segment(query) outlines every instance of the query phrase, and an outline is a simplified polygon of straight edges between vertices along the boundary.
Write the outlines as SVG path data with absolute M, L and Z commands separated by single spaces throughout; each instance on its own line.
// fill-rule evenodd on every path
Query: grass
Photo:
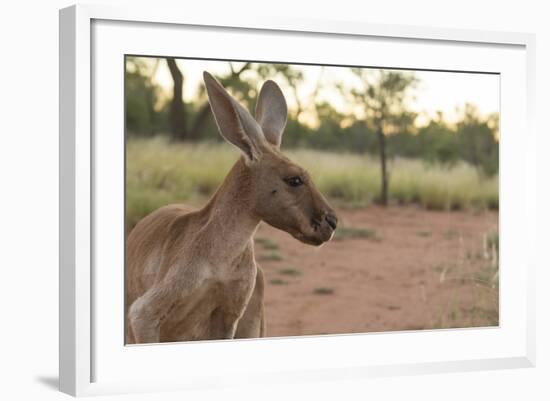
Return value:
M 459 232 L 453 229 L 448 229 L 443 235 L 443 237 L 447 240 L 451 240 L 456 238 L 459 236 Z
M 444 265 L 443 264 L 439 264 L 435 266 L 434 265 L 433 270 L 438 273 L 442 273 L 444 271 L 449 269 Z
M 283 259 L 283 257 L 276 251 L 271 251 L 271 252 L 259 255 L 258 258 L 259 261 L 282 261 Z
M 268 238 L 258 237 L 259 238 L 255 238 L 255 242 L 259 244 L 264 248 L 262 249 L 271 250 L 278 250 L 279 248 L 277 242 Z
M 281 279 L 275 278 L 276 279 L 272 279 L 268 282 L 273 285 L 286 285 L 289 283 Z
M 493 231 L 487 235 L 487 246 L 490 247 L 495 247 L 495 248 L 498 252 L 499 248 L 499 232 L 497 231 Z
M 437 306 L 437 312 L 431 328 L 469 327 L 490 326 L 495 326 L 499 324 L 499 277 L 498 254 L 499 238 L 498 231 L 489 231 L 483 235 L 483 238 L 477 249 L 470 249 L 464 252 L 465 259 L 475 264 L 475 270 L 463 271 L 462 264 L 458 261 L 454 264 L 439 264 L 432 267 L 433 271 L 439 274 L 440 282 L 451 281 L 459 285 L 469 285 L 473 299 L 468 305 L 460 303 L 456 293 L 458 287 L 454 287 L 451 298 L 444 304 Z M 455 238 L 459 232 L 450 229 L 443 237 L 447 239 Z
M 489 287 L 487 283 L 479 281 L 474 276 L 473 281 L 475 285 L 471 287 L 473 292 L 474 300 L 469 306 L 461 305 L 455 291 L 447 302 L 436 307 L 437 310 L 435 319 L 429 327 L 435 329 L 459 327 L 466 327 L 497 326 L 499 322 L 498 290 Z M 464 277 L 459 281 L 463 284 L 467 283 L 472 284 L 472 277 Z
M 484 266 L 478 270 L 474 275 L 474 280 L 479 283 L 489 286 L 493 286 L 495 283 L 495 279 L 494 281 L 495 276 L 498 272 L 498 269 L 495 269 L 489 266 Z
M 331 288 L 323 287 L 319 287 L 321 288 L 315 288 L 313 291 L 314 294 L 321 295 L 330 295 L 334 293 L 334 290 Z
M 126 192 L 126 210 L 129 226 L 133 226 L 139 219 L 159 207 L 168 203 L 183 202 L 193 205 L 203 205 L 205 197 L 211 196 L 240 154 L 234 148 L 224 143 L 175 144 L 162 137 L 144 139 L 132 138 L 127 141 Z M 432 210 L 479 209 L 498 209 L 498 177 L 482 178 L 471 165 L 460 163 L 452 168 L 430 165 L 418 160 L 396 158 L 389 163 L 390 174 L 389 197 L 391 202 L 402 204 L 415 203 Z M 353 207 L 364 207 L 376 200 L 380 192 L 379 162 L 373 156 L 299 149 L 284 151 L 288 156 L 308 170 L 319 190 L 335 204 Z
M 464 309 L 464 313 L 472 319 L 478 319 L 487 322 L 487 326 L 498 326 L 499 322 L 499 316 L 498 309 L 492 308 L 486 308 L 474 305 L 472 307 Z
M 283 275 L 292 276 L 300 276 L 302 275 L 301 271 L 293 267 L 289 267 L 279 270 L 279 273 Z
M 348 227 L 338 227 L 334 235 L 334 240 L 342 240 L 347 239 L 358 238 L 371 239 L 376 241 L 380 241 L 381 239 L 377 234 L 375 230 L 366 228 Z

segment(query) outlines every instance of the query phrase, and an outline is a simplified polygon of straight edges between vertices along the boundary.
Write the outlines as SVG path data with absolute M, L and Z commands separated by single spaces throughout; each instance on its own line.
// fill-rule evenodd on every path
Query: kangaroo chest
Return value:
M 231 338 L 234 334 L 238 321 L 244 312 L 254 290 L 256 279 L 257 269 L 251 249 L 247 248 L 240 256 L 229 263 L 223 263 L 217 264 L 205 263 L 203 270 L 205 274 L 203 281 L 196 295 L 191 302 L 176 305 L 161 326 L 161 341 L 180 341 L 198 339 L 208 339 Z

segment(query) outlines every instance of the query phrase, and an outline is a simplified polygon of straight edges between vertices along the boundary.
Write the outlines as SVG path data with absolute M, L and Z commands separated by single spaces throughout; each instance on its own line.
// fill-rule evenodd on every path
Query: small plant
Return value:
M 435 266 L 434 265 L 433 269 L 435 272 L 440 273 L 444 271 L 445 269 L 446 271 L 446 266 L 442 264 L 439 264 Z
M 276 251 L 270 251 L 272 252 L 266 254 L 262 254 L 258 256 L 258 260 L 263 261 L 282 261 L 283 259 L 281 255 Z
M 490 267 L 486 267 L 485 270 L 483 279 L 486 279 L 493 288 L 498 287 L 499 275 L 499 235 L 498 231 L 495 231 L 484 235 L 483 240 L 483 257 L 490 261 Z M 487 277 L 488 274 L 491 277 Z
M 255 239 L 255 242 L 261 245 L 264 249 L 269 250 L 278 250 L 279 248 L 277 242 L 268 238 L 267 238 L 260 237 Z
M 433 234 L 429 231 L 418 231 L 417 234 L 418 236 L 423 237 L 429 237 Z
M 454 238 L 458 237 L 459 232 L 453 229 L 449 229 L 451 230 L 447 230 L 443 235 L 444 238 L 448 240 L 454 239 Z
M 491 266 L 486 266 L 481 268 L 473 275 L 473 279 L 479 284 L 495 289 L 499 286 L 499 273 L 498 266 L 496 269 Z
M 314 294 L 321 295 L 330 295 L 334 293 L 334 290 L 331 288 L 323 287 L 319 287 L 321 288 L 315 288 L 313 291 Z
M 497 308 L 485 308 L 478 306 L 471 306 L 473 307 L 463 309 L 464 313 L 472 319 L 475 320 L 479 320 L 486 321 L 488 326 L 499 326 L 499 313 Z
M 293 267 L 289 267 L 287 268 L 281 269 L 279 272 L 280 274 L 290 276 L 298 276 L 302 275 L 301 271 Z
M 359 238 L 363 238 L 372 240 L 376 241 L 380 241 L 381 239 L 377 234 L 375 230 L 366 228 L 348 227 L 339 227 L 336 231 L 333 238 L 335 241 L 341 240 Z
M 273 285 L 287 285 L 288 283 L 287 281 L 277 278 L 273 279 L 272 279 L 268 282 Z
M 487 235 L 487 243 L 488 247 L 495 247 L 498 252 L 499 246 L 499 232 L 497 231 L 495 231 Z
M 445 281 L 447 275 L 453 268 L 453 266 L 449 265 L 440 264 L 435 266 L 434 265 L 433 270 L 438 273 L 439 273 L 439 282 L 442 283 Z

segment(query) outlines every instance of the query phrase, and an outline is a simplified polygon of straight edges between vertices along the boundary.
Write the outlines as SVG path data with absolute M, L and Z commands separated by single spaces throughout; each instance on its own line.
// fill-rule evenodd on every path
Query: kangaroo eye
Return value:
M 285 181 L 289 186 L 295 187 L 299 186 L 303 184 L 303 181 L 301 177 L 297 176 L 286 178 Z

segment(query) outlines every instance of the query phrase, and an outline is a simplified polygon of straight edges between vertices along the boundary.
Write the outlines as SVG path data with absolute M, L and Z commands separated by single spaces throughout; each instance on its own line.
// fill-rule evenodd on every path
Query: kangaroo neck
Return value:
M 254 215 L 252 205 L 252 192 L 250 174 L 248 169 L 243 160 L 239 158 L 223 182 L 208 203 L 203 209 L 206 219 L 205 225 L 201 231 L 205 233 L 216 252 L 211 256 L 224 261 L 232 260 L 240 255 L 246 247 L 260 223 L 260 219 Z

